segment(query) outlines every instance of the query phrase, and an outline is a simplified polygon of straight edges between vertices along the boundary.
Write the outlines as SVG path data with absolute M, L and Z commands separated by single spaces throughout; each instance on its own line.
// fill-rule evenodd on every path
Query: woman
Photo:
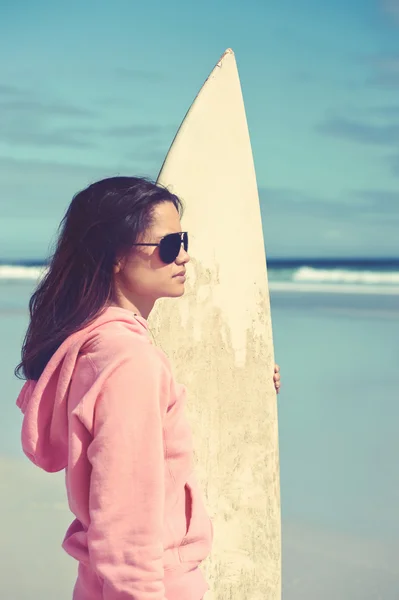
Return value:
M 182 209 L 179 199 L 167 190 L 146 180 L 129 177 L 116 177 L 97 182 L 75 196 L 63 220 L 57 247 L 46 274 L 30 300 L 30 321 L 17 371 L 27 379 L 17 402 L 24 414 L 22 441 L 25 453 L 37 465 L 50 473 L 65 469 L 69 506 L 76 517 L 66 534 L 62 547 L 80 563 L 73 598 L 79 600 L 200 600 L 209 588 L 198 566 L 211 551 L 212 527 L 193 473 L 193 453 L 190 430 L 183 412 L 184 389 L 174 381 L 167 358 L 150 340 L 147 319 L 157 299 L 163 297 L 180 297 L 184 292 L 186 265 L 189 261 L 187 234 L 181 232 L 180 216 Z M 275 385 L 279 390 L 279 374 L 276 366 Z

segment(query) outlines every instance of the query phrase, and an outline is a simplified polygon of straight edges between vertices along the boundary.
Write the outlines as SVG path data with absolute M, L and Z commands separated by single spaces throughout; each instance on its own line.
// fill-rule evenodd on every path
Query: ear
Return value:
M 118 274 L 119 273 L 124 269 L 126 262 L 126 256 L 120 256 L 122 257 L 117 257 L 113 267 L 113 271 L 114 275 Z

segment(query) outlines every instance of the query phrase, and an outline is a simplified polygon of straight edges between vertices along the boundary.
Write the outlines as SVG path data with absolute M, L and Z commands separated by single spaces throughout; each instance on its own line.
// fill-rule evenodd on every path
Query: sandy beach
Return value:
M 399 445 L 397 433 L 399 373 L 397 367 L 399 340 L 398 297 L 394 295 L 297 293 L 275 291 L 271 293 L 276 359 L 281 366 L 283 386 L 279 399 L 280 454 L 283 534 L 283 600 L 354 600 L 395 599 L 399 588 L 396 559 L 399 548 L 399 515 L 397 509 L 399 494 L 399 473 L 396 467 Z M 20 418 L 14 401 L 21 384 L 12 376 L 27 321 L 26 308 L 33 282 L 0 283 L 0 368 L 4 407 L 0 440 L 0 479 L 3 483 L 0 504 L 4 524 L 0 552 L 0 595 L 18 600 L 28 600 L 32 598 L 70 600 L 76 566 L 60 547 L 65 530 L 71 519 L 65 500 L 62 474 L 50 475 L 36 471 L 21 454 L 19 444 Z M 40 538 L 40 551 L 35 547 Z

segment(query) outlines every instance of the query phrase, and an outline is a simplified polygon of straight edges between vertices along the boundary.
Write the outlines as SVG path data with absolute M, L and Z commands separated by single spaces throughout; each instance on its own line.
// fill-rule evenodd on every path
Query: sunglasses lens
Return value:
M 188 234 L 189 233 L 185 232 L 183 234 L 183 246 L 185 251 L 187 252 L 188 248 Z
M 159 250 L 160 257 L 163 262 L 167 264 L 174 262 L 178 255 L 180 251 L 181 243 L 181 238 L 180 234 L 169 234 L 162 239 L 160 243 Z
M 183 232 L 183 236 L 179 233 L 174 233 L 166 236 L 160 241 L 159 250 L 160 257 L 163 262 L 167 264 L 174 262 L 179 255 L 182 243 L 185 251 L 187 252 L 188 248 L 188 234 Z

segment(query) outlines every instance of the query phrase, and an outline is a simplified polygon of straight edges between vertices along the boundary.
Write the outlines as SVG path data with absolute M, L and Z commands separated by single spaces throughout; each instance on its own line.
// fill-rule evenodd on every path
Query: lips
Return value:
M 184 271 L 182 271 L 178 273 L 173 277 L 177 277 L 184 276 L 186 275 L 186 272 Z

